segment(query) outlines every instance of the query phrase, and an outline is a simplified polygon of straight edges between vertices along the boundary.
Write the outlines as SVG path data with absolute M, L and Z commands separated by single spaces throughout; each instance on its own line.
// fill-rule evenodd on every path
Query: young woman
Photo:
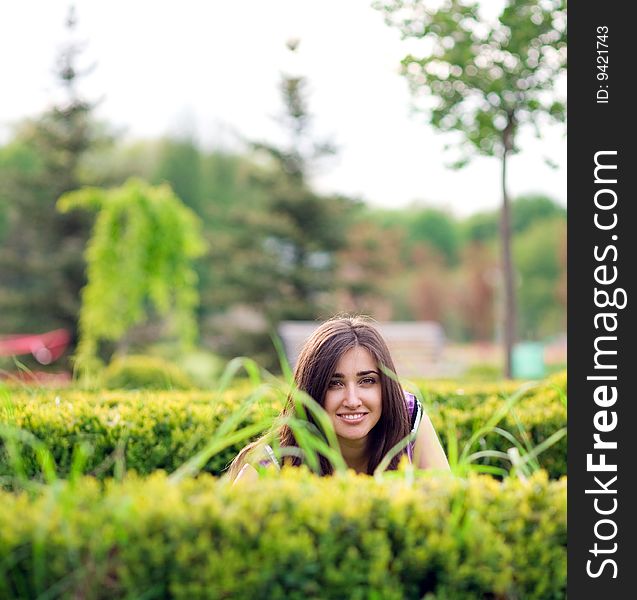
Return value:
M 412 432 L 416 432 L 416 439 L 390 461 L 388 469 L 395 470 L 404 453 L 421 468 L 449 469 L 448 462 L 431 422 L 414 396 L 404 391 L 395 379 L 386 375 L 387 370 L 397 373 L 385 341 L 369 321 L 363 317 L 340 317 L 326 321 L 312 335 L 301 350 L 294 373 L 295 385 L 318 402 L 328 415 L 333 425 L 345 463 L 359 473 L 372 474 L 385 455 L 399 442 Z M 267 460 L 279 467 L 279 462 L 270 448 L 258 440 L 242 450 L 232 463 L 229 472 L 233 480 L 256 478 L 258 472 L 247 461 L 255 449 L 263 448 L 268 456 Z M 296 447 L 296 442 L 290 428 L 284 424 L 279 431 L 279 443 L 281 447 Z M 324 457 L 320 457 L 321 474 L 332 474 L 332 464 Z M 297 451 L 284 459 L 285 464 L 299 465 L 303 460 Z M 294 415 L 294 403 L 291 395 L 282 414 Z

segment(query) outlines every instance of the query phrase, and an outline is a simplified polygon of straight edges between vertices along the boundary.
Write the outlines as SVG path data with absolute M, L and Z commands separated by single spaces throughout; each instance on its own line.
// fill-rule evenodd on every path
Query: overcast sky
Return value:
M 497 159 L 478 158 L 467 168 L 456 172 L 444 166 L 454 157 L 442 150 L 451 137 L 433 131 L 422 114 L 413 114 L 406 82 L 398 73 L 400 60 L 414 46 L 400 40 L 398 32 L 385 25 L 381 14 L 370 7 L 370 0 L 113 0 L 105 1 L 77 0 L 78 35 L 87 42 L 83 63 L 96 62 L 96 69 L 82 82 L 82 91 L 90 98 L 104 97 L 97 114 L 122 130 L 127 138 L 156 137 L 186 128 L 205 146 L 233 143 L 235 132 L 252 139 L 274 139 L 278 128 L 272 117 L 282 110 L 277 87 L 282 70 L 308 77 L 311 103 L 317 137 L 332 137 L 341 151 L 314 183 L 321 189 L 355 195 L 377 206 L 403 206 L 415 201 L 443 207 L 461 216 L 500 205 L 500 173 Z M 0 140 L 7 141 L 11 122 L 40 111 L 50 103 L 54 90 L 53 65 L 59 45 L 66 39 L 64 21 L 69 4 L 67 0 L 14 0 L 0 3 L 0 73 L 2 84 Z M 553 128 L 538 142 L 530 131 L 520 135 L 523 152 L 511 160 L 508 185 L 513 195 L 541 192 L 566 205 L 566 142 L 561 129 Z M 284 44 L 291 37 L 302 39 L 297 56 L 290 56 Z M 545 156 L 560 166 L 554 171 L 545 164 Z

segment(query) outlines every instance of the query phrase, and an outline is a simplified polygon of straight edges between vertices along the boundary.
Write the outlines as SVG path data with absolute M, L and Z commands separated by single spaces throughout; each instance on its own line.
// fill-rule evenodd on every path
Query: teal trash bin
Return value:
M 521 342 L 513 346 L 512 363 L 512 377 L 518 379 L 538 379 L 544 377 L 546 373 L 544 358 L 544 345 L 540 342 Z

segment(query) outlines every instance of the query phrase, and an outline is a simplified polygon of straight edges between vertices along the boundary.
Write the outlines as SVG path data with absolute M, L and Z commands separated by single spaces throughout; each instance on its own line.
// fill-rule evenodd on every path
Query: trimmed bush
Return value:
M 566 407 L 549 391 L 541 392 L 522 399 L 512 407 L 498 424 L 498 427 L 514 435 L 520 444 L 527 450 L 533 449 L 559 430 L 566 427 L 567 423 Z M 453 406 L 430 411 L 431 420 L 444 441 L 446 432 L 451 435 L 454 431 L 460 448 L 477 432 L 503 407 L 505 401 L 498 397 L 492 396 L 468 409 L 459 408 Z M 537 457 L 542 467 L 546 469 L 552 478 L 557 478 L 567 473 L 567 436 L 565 435 Z M 506 453 L 514 444 L 500 433 L 493 431 L 481 435 L 472 448 L 472 452 L 488 449 Z M 502 464 L 496 460 L 487 461 L 483 460 L 479 463 Z
M 83 441 L 93 448 L 84 470 L 102 478 L 113 473 L 114 457 L 121 456 L 124 467 L 145 475 L 158 468 L 171 472 L 202 448 L 222 423 L 232 415 L 252 390 L 247 382 L 221 394 L 200 391 L 182 392 L 116 392 L 40 391 L 32 393 L 13 392 L 11 405 L 0 406 L 0 422 L 29 432 L 49 446 L 61 477 L 67 475 L 71 467 L 74 448 Z M 566 425 L 566 408 L 559 398 L 559 389 L 550 385 L 528 392 L 505 417 L 499 425 L 523 440 L 517 424 L 522 424 L 530 447 L 534 447 Z M 480 397 L 464 396 L 466 407 L 460 408 L 457 396 L 447 406 L 431 401 L 431 392 L 424 396 L 430 400 L 426 407 L 444 445 L 448 446 L 447 433 L 456 435 L 460 449 L 491 417 L 505 403 L 501 396 L 484 394 Z M 283 395 L 269 387 L 262 400 L 253 407 L 238 427 L 245 426 L 277 413 L 282 407 Z M 556 478 L 566 473 L 566 436 L 538 457 L 540 464 L 548 470 L 551 477 Z M 224 449 L 211 458 L 203 470 L 219 475 L 246 442 L 242 441 Z M 480 437 L 473 450 L 491 449 L 506 452 L 513 444 L 501 435 L 491 433 Z M 35 453 L 27 449 L 22 454 L 25 474 L 31 478 L 40 471 Z M 0 476 L 12 476 L 16 471 L 5 450 L 0 447 Z M 491 464 L 503 464 L 492 460 Z
M 481 429 L 494 414 L 505 404 L 507 399 L 520 390 L 521 381 L 505 381 L 494 383 L 456 382 L 437 382 L 415 381 L 426 405 L 426 410 L 440 435 L 445 439 L 445 433 L 455 431 L 460 449 L 473 433 Z M 567 425 L 567 374 L 565 370 L 552 375 L 534 387 L 530 387 L 497 426 L 513 434 L 524 447 L 533 448 Z M 539 455 L 538 460 L 553 479 L 567 473 L 567 437 L 564 436 L 548 449 Z M 472 451 L 487 449 L 505 452 L 514 445 L 503 436 L 494 432 L 481 436 Z M 502 464 L 495 460 L 491 460 L 490 464 Z M 490 463 L 487 458 L 480 463 Z
M 179 390 L 190 389 L 194 387 L 187 374 L 179 367 L 169 361 L 159 357 L 140 355 L 130 355 L 115 358 L 103 372 L 102 383 L 106 389 L 128 389 Z
M 501 482 L 481 475 L 464 480 L 443 475 L 418 477 L 412 484 L 400 476 L 382 480 L 350 474 L 324 479 L 309 475 L 304 469 L 292 469 L 233 486 L 205 475 L 172 486 L 161 471 L 142 481 L 134 477 L 119 483 L 108 481 L 103 489 L 92 477 L 54 486 L 33 497 L 0 492 L 0 598 L 33 598 L 43 595 L 92 599 L 132 598 L 361 599 L 365 598 L 458 600 L 484 598 L 562 599 L 566 592 L 566 480 L 550 481 L 542 471 L 525 483 L 512 477 Z
M 221 423 L 234 412 L 248 392 L 235 390 L 221 396 L 203 392 L 104 392 L 96 393 L 60 391 L 56 393 L 41 391 L 34 394 L 13 395 L 11 407 L 0 407 L 0 423 L 6 423 L 12 428 L 26 431 L 45 443 L 51 452 L 60 476 L 67 476 L 71 468 L 75 448 L 84 443 L 90 447 L 91 453 L 83 470 L 100 478 L 113 474 L 116 460 L 120 460 L 123 467 L 145 475 L 159 468 L 171 472 L 204 447 Z M 245 442 L 232 445 L 210 459 L 204 470 L 216 474 L 221 473 Z M 22 467 L 29 478 L 40 472 L 38 457 L 26 444 L 22 452 Z M 239 426 L 262 419 L 271 409 L 272 398 L 266 395 L 261 404 L 257 404 Z M 6 445 L 0 448 L 0 476 L 11 476 L 15 474 L 15 467 L 7 453 Z
M 440 407 L 454 407 L 464 409 L 476 406 L 491 398 L 497 398 L 504 400 L 517 392 L 524 383 L 520 381 L 502 381 L 494 383 L 473 382 L 413 380 L 414 384 L 418 389 L 427 405 L 435 408 Z M 567 375 L 565 370 L 551 376 L 540 382 L 536 387 L 531 387 L 522 397 L 522 401 L 526 398 L 530 399 L 541 393 L 546 399 L 551 399 L 560 404 L 562 396 L 567 396 Z

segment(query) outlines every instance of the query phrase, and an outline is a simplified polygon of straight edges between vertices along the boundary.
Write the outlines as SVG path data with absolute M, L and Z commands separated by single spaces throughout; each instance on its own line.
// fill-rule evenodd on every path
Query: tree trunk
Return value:
M 503 339 L 505 355 L 504 376 L 509 379 L 512 377 L 512 352 L 516 336 L 516 310 L 514 276 L 511 248 L 511 228 L 510 203 L 506 187 L 506 176 L 507 160 L 509 152 L 512 148 L 512 140 L 514 123 L 512 118 L 503 133 L 502 176 L 502 206 L 500 222 L 502 262 L 502 269 L 504 285 Z

